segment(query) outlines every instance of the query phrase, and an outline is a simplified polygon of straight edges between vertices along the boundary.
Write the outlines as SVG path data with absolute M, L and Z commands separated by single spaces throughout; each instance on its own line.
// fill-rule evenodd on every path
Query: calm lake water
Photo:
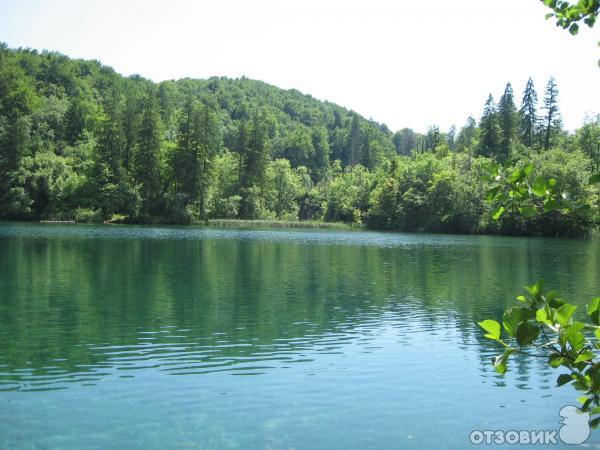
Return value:
M 319 231 L 247 231 L 165 227 L 4 224 L 0 226 L 0 448 L 5 449 L 458 449 L 468 448 L 470 430 L 559 430 L 559 408 L 576 402 L 577 393 L 570 387 L 554 388 L 557 373 L 541 361 L 515 360 L 505 378 L 495 374 L 488 361 L 500 350 L 483 338 L 476 321 L 498 317 L 525 285 L 541 277 L 579 306 L 600 293 L 600 242 L 475 236 L 428 235 Z M 588 446 L 600 447 L 600 432 L 589 439 Z

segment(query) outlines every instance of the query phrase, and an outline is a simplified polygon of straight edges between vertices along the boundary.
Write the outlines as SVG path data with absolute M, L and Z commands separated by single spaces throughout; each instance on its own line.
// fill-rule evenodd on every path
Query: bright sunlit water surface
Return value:
M 203 228 L 0 224 L 0 449 L 368 449 L 465 449 L 470 430 L 558 430 L 561 406 L 576 403 L 577 393 L 570 387 L 554 388 L 558 373 L 537 360 L 516 359 L 505 377 L 498 376 L 490 366 L 490 358 L 500 350 L 484 339 L 475 322 L 498 317 L 525 285 L 539 278 L 581 307 L 600 291 L 600 241 L 319 231 L 240 231 Z M 600 439 L 594 434 L 586 444 L 597 447 Z

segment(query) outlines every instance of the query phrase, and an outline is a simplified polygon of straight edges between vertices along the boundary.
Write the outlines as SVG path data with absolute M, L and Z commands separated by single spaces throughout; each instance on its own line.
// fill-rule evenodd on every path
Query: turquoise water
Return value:
M 4 224 L 0 226 L 0 449 L 389 449 L 468 448 L 470 430 L 559 429 L 559 408 L 576 402 L 577 393 L 569 387 L 554 388 L 557 373 L 537 360 L 516 359 L 505 377 L 497 376 L 488 361 L 499 349 L 484 340 L 475 323 L 485 318 L 498 318 L 524 286 L 540 277 L 579 306 L 600 293 L 600 241 L 294 230 L 248 231 L 164 227 Z M 586 444 L 600 447 L 600 437 L 594 434 Z

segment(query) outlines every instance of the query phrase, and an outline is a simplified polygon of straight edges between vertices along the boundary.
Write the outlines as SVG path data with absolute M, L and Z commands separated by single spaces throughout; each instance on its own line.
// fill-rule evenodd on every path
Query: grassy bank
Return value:
M 231 219 L 212 219 L 208 221 L 208 226 L 214 227 L 231 228 L 293 228 L 316 229 L 326 229 L 343 230 L 360 229 L 360 226 L 353 226 L 342 223 L 333 223 L 313 221 L 289 221 L 267 220 L 253 220 Z

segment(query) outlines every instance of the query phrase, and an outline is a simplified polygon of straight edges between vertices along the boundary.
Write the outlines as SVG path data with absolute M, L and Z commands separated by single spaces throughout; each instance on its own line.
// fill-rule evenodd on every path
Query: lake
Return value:
M 548 368 L 544 360 L 514 359 L 505 377 L 495 374 L 489 359 L 500 350 L 483 337 L 475 322 L 488 318 L 498 319 L 524 287 L 539 278 L 581 307 L 600 292 L 600 241 L 304 230 L 235 230 L 182 227 L 151 227 L 33 224 L 1 224 L 0 229 L 0 449 L 17 449 L 461 449 L 468 448 L 471 430 L 559 430 L 559 408 L 576 402 L 577 393 L 569 386 L 554 388 L 558 371 Z M 600 447 L 600 432 L 587 442 Z

